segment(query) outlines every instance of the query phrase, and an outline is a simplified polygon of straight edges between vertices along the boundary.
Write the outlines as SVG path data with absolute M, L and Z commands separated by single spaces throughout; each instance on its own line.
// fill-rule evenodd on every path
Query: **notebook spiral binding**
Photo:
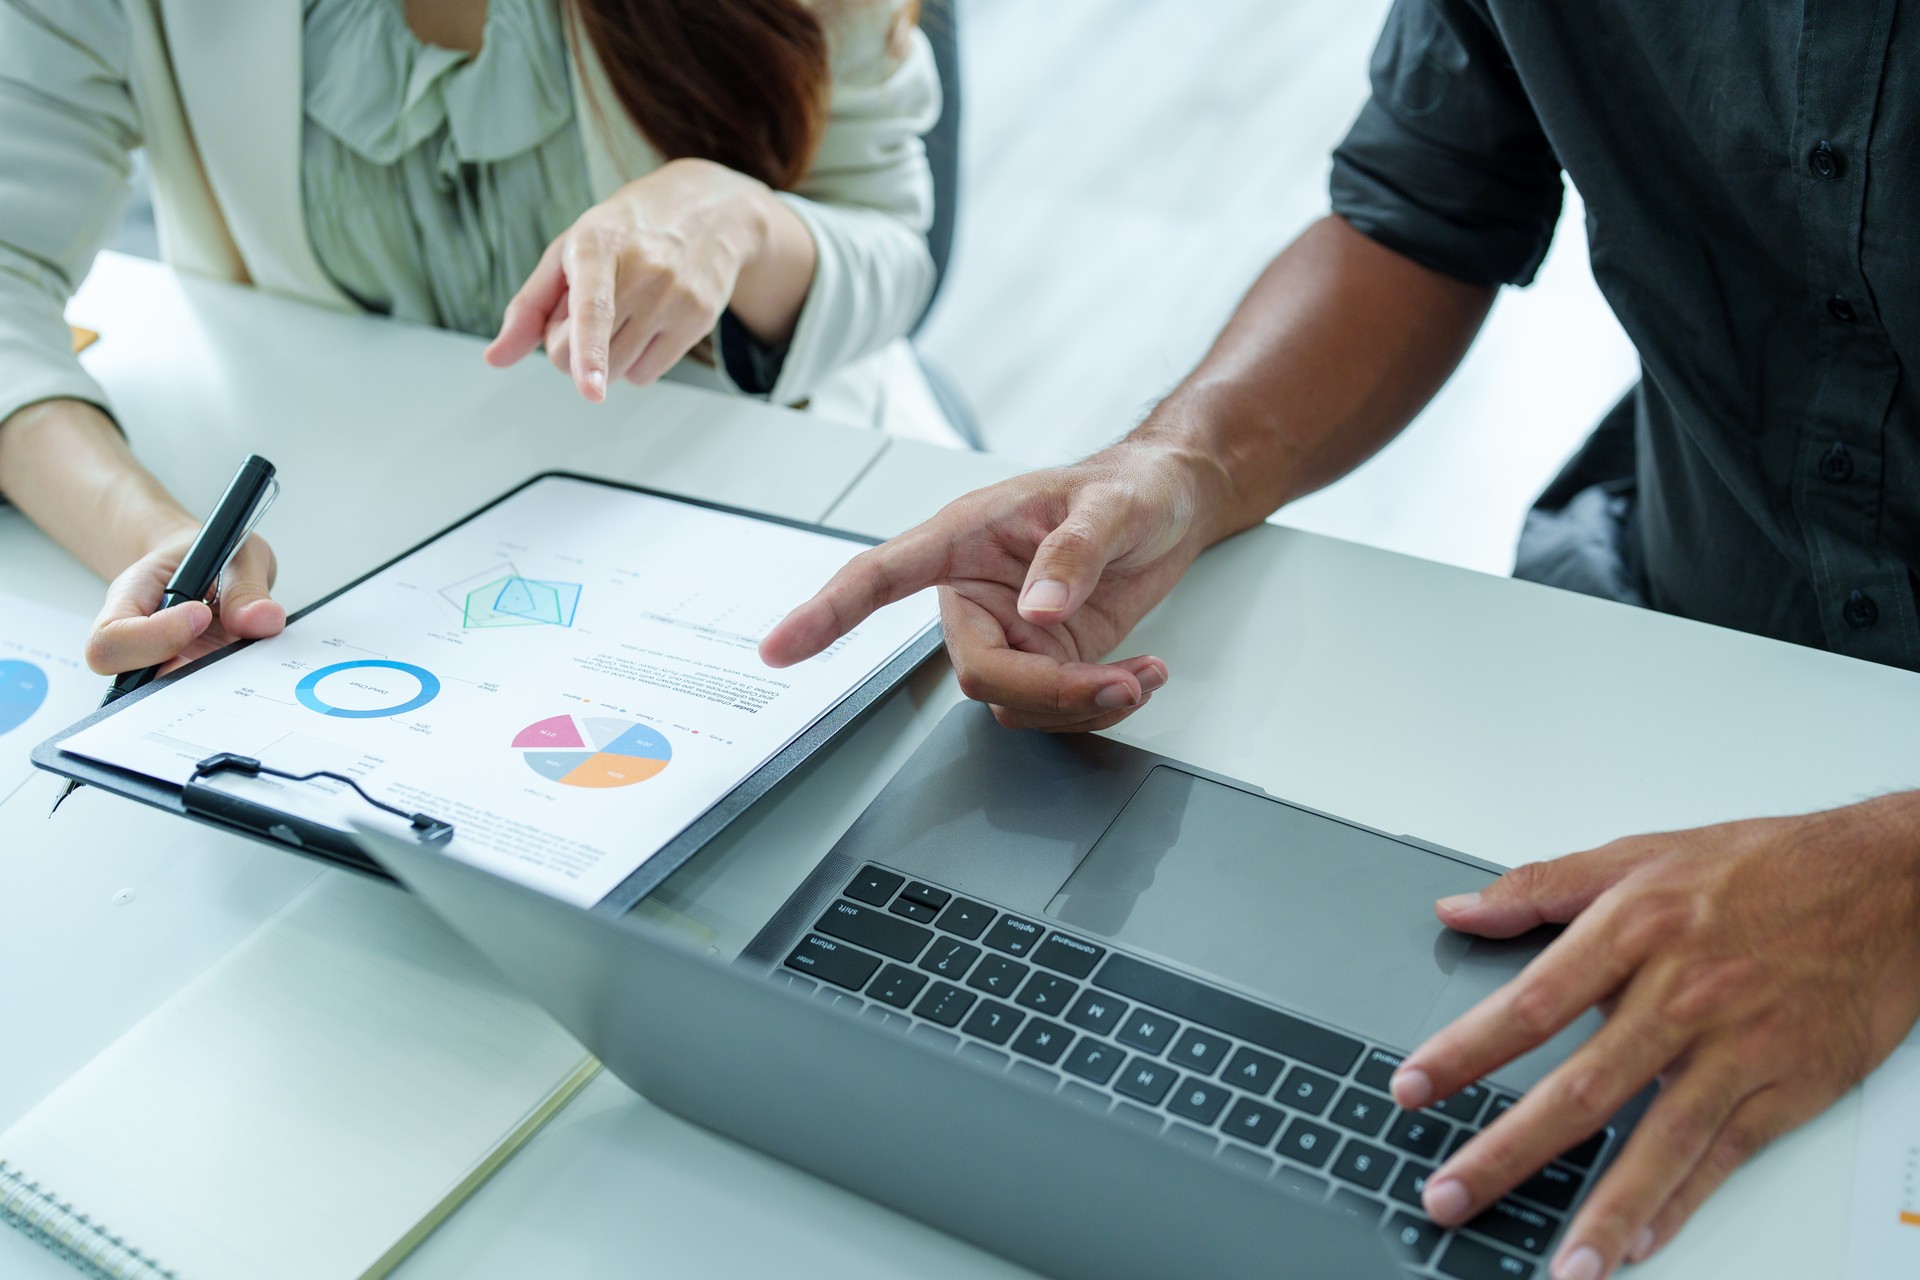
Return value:
M 21 1171 L 0 1160 L 0 1225 L 17 1229 L 96 1280 L 180 1280 L 177 1275 L 30 1179 Z

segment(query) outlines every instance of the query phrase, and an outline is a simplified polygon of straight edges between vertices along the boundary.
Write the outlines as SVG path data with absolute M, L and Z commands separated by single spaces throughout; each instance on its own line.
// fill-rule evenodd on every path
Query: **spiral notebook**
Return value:
M 117 1041 L 0 1137 L 0 1228 L 21 1230 L 95 1277 L 119 1280 L 341 1280 L 385 1276 L 597 1071 L 597 1063 L 540 1009 L 507 987 L 480 958 L 413 900 L 390 886 L 328 871 L 199 979 Z

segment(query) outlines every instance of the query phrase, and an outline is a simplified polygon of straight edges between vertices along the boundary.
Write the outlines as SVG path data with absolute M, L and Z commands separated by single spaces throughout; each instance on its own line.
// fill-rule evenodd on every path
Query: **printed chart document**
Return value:
M 453 824 L 452 854 L 583 907 L 596 901 L 920 636 L 938 617 L 931 591 L 880 611 L 829 650 L 799 666 L 776 671 L 759 662 L 757 643 L 776 622 L 863 548 L 850 540 L 581 480 L 551 476 L 537 481 L 292 623 L 280 637 L 250 646 L 155 693 L 62 744 L 65 751 L 180 785 L 200 759 L 235 751 L 291 773 L 325 769 L 349 775 L 376 798 Z M 265 778 L 231 784 L 249 799 L 343 829 L 350 817 L 378 816 L 336 783 L 288 784 Z
M 88 619 L 8 595 L 0 594 L 0 802 L 4 800 L 32 777 L 31 748 L 93 711 L 109 682 L 88 670 L 81 659 L 88 632 Z
M 1920 1030 L 1865 1081 L 1856 1163 L 1847 1275 L 1850 1280 L 1890 1280 L 1920 1276 Z

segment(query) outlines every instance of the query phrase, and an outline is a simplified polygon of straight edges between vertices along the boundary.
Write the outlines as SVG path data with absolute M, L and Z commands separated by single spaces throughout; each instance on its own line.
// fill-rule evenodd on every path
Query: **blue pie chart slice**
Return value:
M 0 736 L 19 727 L 32 717 L 45 701 L 49 686 L 48 678 L 41 668 L 24 660 L 0 659 Z

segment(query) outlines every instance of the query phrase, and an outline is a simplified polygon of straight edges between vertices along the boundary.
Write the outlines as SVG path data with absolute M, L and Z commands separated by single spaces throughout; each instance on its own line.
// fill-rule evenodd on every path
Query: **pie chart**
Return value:
M 47 696 L 49 683 L 45 672 L 35 664 L 21 660 L 0 660 L 0 734 L 4 734 L 24 724 L 39 708 Z
M 543 777 L 568 786 L 603 789 L 623 787 L 648 780 L 666 768 L 672 757 L 671 745 L 659 731 L 643 723 L 615 717 L 557 715 L 525 727 L 513 740 L 512 746 L 523 751 L 527 765 Z

